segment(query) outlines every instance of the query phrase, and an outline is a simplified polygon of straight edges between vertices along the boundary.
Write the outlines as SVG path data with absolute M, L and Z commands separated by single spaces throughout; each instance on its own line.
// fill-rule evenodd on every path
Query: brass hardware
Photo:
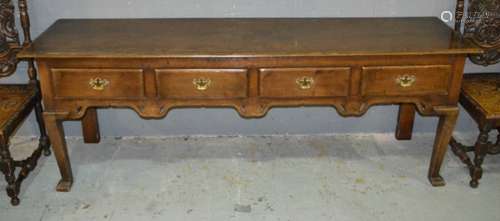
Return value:
M 109 80 L 97 77 L 95 78 L 91 78 L 89 82 L 90 87 L 94 90 L 101 91 L 105 89 L 109 84 L 110 83 Z
M 298 77 L 300 78 L 296 79 L 296 82 L 300 88 L 300 89 L 305 90 L 312 88 L 312 86 L 314 83 L 314 79 L 311 77 L 307 77 L 303 76 L 305 77 Z
M 397 82 L 400 86 L 405 88 L 408 87 L 412 86 L 415 82 L 416 80 L 416 76 L 414 75 L 401 75 L 403 76 L 398 76 L 397 80 L 396 78 L 396 84 Z
M 208 88 L 211 84 L 211 80 L 207 78 L 196 78 L 194 79 L 193 80 L 193 84 L 194 84 L 196 89 L 202 91 L 207 90 Z

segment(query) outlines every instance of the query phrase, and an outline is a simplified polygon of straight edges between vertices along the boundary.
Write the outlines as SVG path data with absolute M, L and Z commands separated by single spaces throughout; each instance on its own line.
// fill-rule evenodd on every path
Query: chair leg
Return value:
M 40 101 L 39 97 L 35 105 L 35 113 L 40 133 L 39 143 L 40 144 L 43 150 L 43 154 L 46 156 L 50 156 L 51 152 L 50 147 L 50 141 L 45 128 L 45 125 L 42 113 L 43 113 L 43 108 L 40 102 Z
M 473 151 L 473 147 L 466 146 L 460 143 L 453 138 L 455 137 L 452 137 L 450 141 L 450 144 L 452 152 L 470 169 L 468 170 L 472 170 L 474 167 L 474 166 L 470 158 L 467 154 L 468 151 L 469 153 L 469 149 L 472 149 Z
M 482 164 L 487 153 L 489 144 L 488 141 L 489 133 L 491 129 L 491 125 L 486 125 L 481 128 L 480 129 L 480 133 L 478 138 L 475 144 L 474 150 L 475 154 L 474 161 L 474 166 L 470 171 L 471 176 L 472 178 L 470 182 L 470 186 L 474 188 L 477 188 L 479 184 L 479 179 L 481 179 L 483 173 Z
M 495 145 L 490 146 L 488 150 L 488 154 L 497 155 L 495 154 L 500 154 L 500 128 L 496 128 L 497 132 L 498 132 L 497 139 Z
M 18 197 L 21 188 L 21 184 L 36 167 L 39 159 L 43 152 L 44 156 L 49 156 L 51 154 L 50 149 L 50 141 L 47 135 L 43 119 L 42 112 L 43 110 L 39 98 L 35 105 L 35 114 L 38 124 L 40 132 L 40 136 L 39 143 L 37 148 L 31 155 L 31 156 L 21 161 L 15 161 L 12 157 L 9 148 L 9 144 L 0 144 L 0 170 L 4 175 L 8 185 L 6 189 L 8 195 L 11 199 L 11 204 L 15 206 L 19 205 L 20 201 Z M 21 168 L 16 179 L 16 173 L 15 175 L 16 168 Z
M 3 173 L 8 184 L 6 190 L 8 195 L 11 199 L 11 204 L 15 206 L 19 205 L 20 201 L 18 197 L 21 188 L 21 184 L 36 167 L 39 159 L 44 149 L 43 143 L 42 145 L 41 142 L 34 152 L 29 157 L 24 160 L 17 161 L 12 158 L 8 145 L 0 145 L 0 171 Z M 16 173 L 15 175 L 16 168 L 21 168 L 16 179 Z
M 11 199 L 11 204 L 15 206 L 15 205 L 19 205 L 18 190 L 18 188 L 16 188 L 15 167 L 14 161 L 10 153 L 9 146 L 5 144 L 0 144 L 0 169 L 1 171 L 4 175 L 7 182 L 6 192 Z
M 496 128 L 498 135 L 497 134 L 497 139 L 495 145 L 500 145 L 500 128 Z

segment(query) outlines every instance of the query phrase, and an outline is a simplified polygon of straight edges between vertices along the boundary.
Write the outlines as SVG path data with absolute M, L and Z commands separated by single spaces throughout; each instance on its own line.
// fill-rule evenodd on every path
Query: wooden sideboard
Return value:
M 62 125 L 63 120 L 83 120 L 88 141 L 98 141 L 98 128 L 95 108 L 132 108 L 143 118 L 162 118 L 174 107 L 233 107 L 243 118 L 263 117 L 272 106 L 333 106 L 341 116 L 359 116 L 364 114 L 370 106 L 387 104 L 414 105 L 420 114 L 440 116 L 428 176 L 432 185 L 442 187 L 445 183 L 439 172 L 458 114 L 457 104 L 466 54 L 482 52 L 479 48 L 466 41 L 457 33 L 436 18 L 293 18 L 273 19 L 65 19 L 57 21 L 28 48 L 22 51 L 18 56 L 36 59 L 40 74 L 43 99 L 46 110 L 44 115 L 62 178 L 57 187 L 57 191 L 69 191 L 73 182 L 73 177 Z

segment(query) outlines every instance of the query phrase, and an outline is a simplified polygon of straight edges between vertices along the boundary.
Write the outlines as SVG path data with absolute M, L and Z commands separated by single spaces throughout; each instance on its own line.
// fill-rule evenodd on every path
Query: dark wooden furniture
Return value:
M 482 165 L 484 158 L 487 154 L 498 154 L 500 151 L 500 136 L 497 137 L 497 142 L 494 144 L 488 141 L 489 134 L 492 129 L 496 129 L 500 132 L 500 73 L 486 73 L 467 74 L 463 82 L 462 91 L 460 98 L 460 103 L 478 124 L 480 133 L 474 146 L 466 146 L 457 142 L 453 137 L 450 142 L 453 151 L 468 167 L 472 178 L 470 182 L 471 187 L 476 188 L 479 184 L 479 180 L 483 175 Z M 500 0 L 474 0 L 469 2 L 464 28 L 464 36 L 483 48 L 485 52 L 481 54 L 469 55 L 470 60 L 475 63 L 483 66 L 494 64 L 500 62 Z M 456 30 L 460 30 L 464 13 L 464 0 L 458 0 Z M 474 152 L 475 156 L 473 161 L 468 157 L 467 152 Z
M 37 79 L 33 59 L 27 59 L 28 65 L 29 83 L 24 85 L 0 84 L 0 170 L 3 173 L 8 184 L 6 190 L 11 200 L 11 205 L 18 205 L 20 201 L 18 197 L 22 182 L 36 166 L 42 152 L 46 155 L 50 155 L 50 143 L 45 131 L 44 123 L 42 117 L 42 107 L 40 101 L 41 97 Z M 16 70 L 17 65 L 19 61 L 17 54 L 21 49 L 30 45 L 31 39 L 29 29 L 29 20 L 27 9 L 26 0 L 18 0 L 21 25 L 23 29 L 24 37 L 24 41 L 22 45 L 15 24 L 15 9 L 11 0 L 2 0 L 0 3 L 0 77 L 6 77 L 13 74 Z M 40 131 L 40 138 L 38 147 L 31 156 L 24 160 L 14 160 L 10 154 L 9 141 L 14 134 L 16 130 L 32 111 L 35 110 L 36 116 Z M 16 178 L 16 168 L 21 168 Z
M 272 106 L 333 106 L 342 116 L 361 116 L 373 105 L 392 104 L 413 104 L 421 114 L 440 117 L 428 175 L 431 185 L 442 187 L 445 183 L 439 172 L 458 113 L 457 105 L 466 54 L 482 52 L 436 18 L 316 18 L 298 19 L 134 19 L 58 20 L 29 47 L 21 52 L 20 57 L 36 60 L 41 78 L 41 85 L 46 111 L 44 116 L 62 178 L 57 187 L 57 191 L 69 191 L 73 182 L 73 177 L 62 125 L 62 121 L 84 119 L 90 138 L 97 138 L 95 108 L 132 108 L 143 118 L 162 118 L 174 107 L 233 107 L 243 118 L 263 117 Z
M 482 176 L 483 171 L 481 166 L 484 160 L 485 154 L 496 154 L 500 153 L 500 135 L 497 139 L 497 142 L 494 144 L 488 141 L 490 131 L 493 129 L 500 131 L 500 77 L 497 72 L 489 74 L 471 74 L 465 75 L 462 88 L 462 92 L 460 98 L 460 103 L 478 124 L 480 132 L 476 142 L 473 146 L 467 146 L 457 142 L 453 137 L 450 142 L 453 153 L 459 157 L 468 167 L 472 178 L 470 182 L 470 186 L 476 188 L 479 184 L 479 180 Z M 468 157 L 467 152 L 475 152 L 475 156 L 473 161 Z

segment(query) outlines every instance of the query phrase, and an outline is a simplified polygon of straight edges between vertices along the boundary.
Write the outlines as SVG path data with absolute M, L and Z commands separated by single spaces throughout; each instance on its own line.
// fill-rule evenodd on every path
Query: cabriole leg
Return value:
M 69 192 L 71 188 L 73 182 L 73 178 L 71 166 L 68 154 L 64 131 L 61 118 L 60 120 L 57 114 L 49 113 L 44 113 L 44 119 L 47 126 L 48 132 L 52 145 L 53 150 L 59 169 L 61 175 L 61 179 L 56 188 L 57 192 Z
M 439 121 L 436 134 L 430 165 L 428 175 L 429 180 L 433 186 L 444 186 L 445 182 L 440 174 L 440 170 L 446 153 L 451 136 L 455 126 L 459 111 L 457 107 L 434 107 L 435 113 L 439 115 Z

